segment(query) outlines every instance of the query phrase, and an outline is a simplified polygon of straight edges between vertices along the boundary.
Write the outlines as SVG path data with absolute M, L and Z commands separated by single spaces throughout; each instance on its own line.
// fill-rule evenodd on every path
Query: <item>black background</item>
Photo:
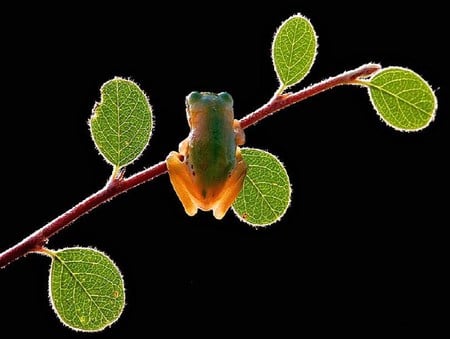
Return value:
M 444 10 L 429 3 L 397 9 L 384 3 L 355 5 L 279 1 L 270 6 L 259 4 L 248 9 L 224 3 L 209 4 L 191 3 L 186 10 L 169 3 L 140 5 L 128 1 L 110 11 L 84 7 L 50 8 L 40 7 L 1 11 L 12 22 L 2 27 L 2 169 L 3 217 L 0 234 L 0 250 L 4 250 L 103 186 L 112 170 L 96 152 L 86 124 L 102 84 L 116 75 L 135 80 L 150 97 L 156 123 L 150 144 L 140 159 L 126 170 L 130 175 L 164 159 L 188 133 L 183 100 L 191 90 L 229 91 L 234 99 L 237 119 L 266 103 L 278 86 L 271 62 L 270 49 L 273 34 L 282 21 L 299 11 L 310 19 L 319 37 L 319 53 L 313 68 L 299 88 L 369 62 L 408 67 L 419 73 L 435 88 L 439 103 L 436 119 L 428 128 L 418 133 L 400 133 L 384 125 L 371 107 L 365 88 L 341 87 L 319 95 L 274 115 L 246 131 L 248 146 L 269 150 L 285 164 L 293 186 L 292 204 L 282 221 L 267 228 L 256 230 L 239 221 L 230 211 L 221 222 L 205 211 L 188 218 L 165 175 L 139 187 L 88 214 L 50 240 L 49 249 L 78 245 L 93 246 L 109 254 L 121 269 L 127 287 L 127 304 L 120 320 L 95 338 L 120 337 L 129 333 L 199 335 L 238 334 L 286 330 L 298 335 L 313 323 L 317 329 L 339 325 L 349 328 L 362 323 L 370 330 L 390 325 L 405 329 L 430 321 L 437 324 L 443 318 L 437 307 L 442 306 L 444 232 L 448 225 L 448 152 L 450 124 L 448 113 L 448 66 L 444 65 Z M 55 337 L 87 337 L 93 334 L 76 333 L 61 325 L 50 306 L 47 295 L 49 258 L 31 254 L 0 271 L 1 331 Z

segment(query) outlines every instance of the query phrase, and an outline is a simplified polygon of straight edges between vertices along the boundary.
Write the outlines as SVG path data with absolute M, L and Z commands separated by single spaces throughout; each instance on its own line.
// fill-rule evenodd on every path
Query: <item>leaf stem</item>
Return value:
M 47 253 L 44 249 L 45 245 L 51 237 L 90 211 L 119 195 L 139 185 L 152 180 L 162 174 L 166 173 L 167 169 L 165 161 L 161 161 L 153 166 L 135 174 L 127 178 L 123 178 L 123 173 L 119 173 L 115 169 L 113 178 L 101 189 L 76 205 L 27 237 L 20 242 L 1 253 L 0 254 L 0 269 L 19 258 L 31 252 L 42 252 Z M 381 66 L 377 64 L 367 64 L 355 69 L 327 79 L 321 82 L 308 87 L 295 93 L 277 94 L 266 104 L 240 120 L 241 127 L 245 129 L 276 112 L 296 103 L 339 85 L 354 84 L 358 84 L 358 79 L 367 77 L 379 70 Z
M 34 252 L 41 253 L 50 257 L 53 259 L 56 257 L 56 253 L 53 251 L 45 247 L 41 247 L 39 250 L 35 250 Z
M 115 165 L 113 168 L 112 175 L 111 173 L 110 181 L 113 181 L 117 179 L 119 175 L 121 169 L 120 167 Z
M 277 91 L 276 91 L 274 96 L 276 97 L 277 96 L 281 96 L 286 89 L 286 86 L 282 84 L 281 84 Z

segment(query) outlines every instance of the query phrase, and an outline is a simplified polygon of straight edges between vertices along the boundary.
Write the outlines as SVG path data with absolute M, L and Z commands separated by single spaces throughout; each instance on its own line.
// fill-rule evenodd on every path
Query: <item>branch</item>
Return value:
M 149 181 L 162 174 L 167 173 L 167 169 L 165 161 L 161 162 L 128 178 L 119 177 L 108 182 L 105 187 L 87 198 L 63 214 L 53 220 L 27 237 L 20 242 L 0 254 L 0 268 L 4 267 L 15 260 L 31 252 L 40 251 L 50 238 L 82 216 L 102 204 L 127 191 L 139 185 Z M 357 84 L 358 79 L 367 77 L 379 70 L 382 66 L 375 64 L 367 64 L 360 67 L 325 80 L 297 92 L 279 95 L 274 96 L 268 103 L 240 120 L 241 127 L 245 129 L 272 114 L 298 102 L 339 85 L 352 84 Z
M 340 85 L 357 84 L 357 80 L 361 78 L 366 78 L 382 68 L 379 64 L 366 64 L 355 69 L 327 79 L 319 83 L 315 84 L 295 93 L 289 93 L 274 96 L 269 102 L 260 108 L 246 116 L 240 120 L 241 127 L 245 129 L 272 114 L 287 107 L 327 90 Z
M 118 195 L 127 191 L 141 184 L 153 179 L 167 171 L 166 163 L 163 161 L 126 179 L 114 179 L 108 182 L 105 187 L 82 201 L 72 208 L 33 233 L 19 243 L 0 254 L 0 268 L 2 268 L 11 262 L 31 252 L 40 251 L 47 242 L 49 238 L 57 233 L 61 230 L 66 227 L 85 214 L 102 204 L 110 200 Z

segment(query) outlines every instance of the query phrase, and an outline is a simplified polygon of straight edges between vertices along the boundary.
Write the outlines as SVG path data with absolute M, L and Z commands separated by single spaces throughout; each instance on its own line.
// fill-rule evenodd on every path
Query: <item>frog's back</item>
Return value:
M 233 126 L 234 117 L 233 110 L 231 103 L 225 103 L 215 95 L 211 95 L 211 98 L 206 97 L 205 106 L 201 113 L 203 116 L 196 122 L 195 127 L 191 130 L 189 150 L 189 161 L 193 172 L 198 182 L 202 184 L 206 188 L 219 185 L 225 182 L 236 163 L 236 137 Z

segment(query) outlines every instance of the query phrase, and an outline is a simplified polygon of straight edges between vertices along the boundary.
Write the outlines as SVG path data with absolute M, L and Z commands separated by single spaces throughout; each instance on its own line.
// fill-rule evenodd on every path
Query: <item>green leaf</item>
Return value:
M 291 187 L 288 175 L 282 163 L 272 154 L 262 150 L 251 148 L 242 148 L 242 154 L 244 159 L 248 166 L 247 174 L 241 191 L 233 205 L 233 209 L 237 216 L 243 221 L 255 226 L 266 226 L 274 223 L 280 219 L 285 213 L 290 203 L 291 197 Z
M 369 94 L 372 103 L 377 112 L 380 116 L 389 126 L 402 131 L 416 131 L 427 127 L 434 118 L 437 107 L 437 100 L 431 88 L 424 79 L 411 70 L 399 67 L 388 67 L 378 72 L 371 78 L 369 82 L 364 82 L 369 88 Z
M 275 34 L 272 46 L 272 57 L 275 69 L 281 85 L 279 93 L 282 93 L 285 89 L 298 83 L 305 77 L 310 70 L 316 57 L 317 49 L 317 37 L 313 27 L 308 19 L 298 14 L 285 20 Z
M 53 252 L 47 250 L 52 258 L 49 283 L 49 291 L 51 302 L 56 313 L 63 323 L 74 330 L 87 331 L 99 331 L 110 325 L 118 319 L 123 310 L 125 302 L 124 283 L 120 272 L 115 264 L 104 254 L 94 249 L 78 248 L 68 248 Z
M 90 120 L 91 133 L 96 146 L 107 162 L 111 163 L 115 168 L 119 168 L 129 164 L 139 157 L 147 145 L 149 141 L 152 129 L 152 116 L 151 107 L 145 94 L 134 82 L 117 77 L 105 83 L 101 88 L 101 101 L 94 106 L 93 114 Z

